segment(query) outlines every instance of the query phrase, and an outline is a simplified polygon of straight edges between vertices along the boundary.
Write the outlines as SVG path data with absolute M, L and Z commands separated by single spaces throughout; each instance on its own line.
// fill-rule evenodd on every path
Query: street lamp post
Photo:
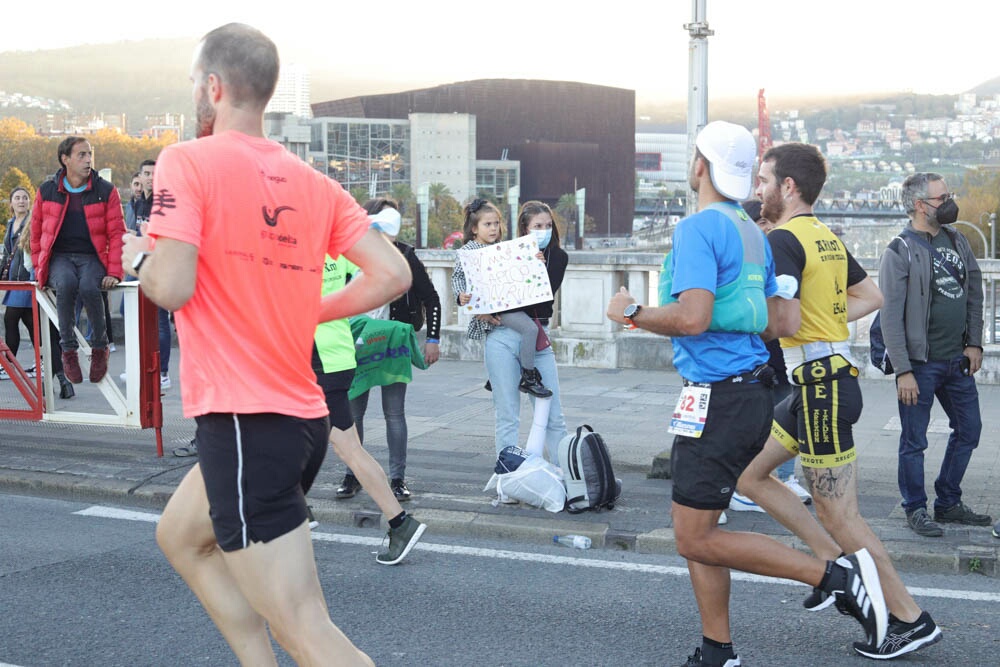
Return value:
M 995 212 L 990 213 L 982 212 L 980 218 L 980 225 L 984 225 L 984 217 L 988 216 L 990 227 L 990 246 L 989 251 L 985 254 L 987 258 L 996 259 L 996 219 L 997 217 Z

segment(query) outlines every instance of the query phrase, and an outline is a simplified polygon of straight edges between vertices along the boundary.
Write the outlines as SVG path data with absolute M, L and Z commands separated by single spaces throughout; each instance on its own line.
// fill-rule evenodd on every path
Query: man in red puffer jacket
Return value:
M 66 377 L 73 383 L 81 383 L 83 379 L 78 357 L 79 343 L 74 334 L 74 306 L 79 293 L 93 329 L 91 362 L 89 378 L 92 383 L 100 382 L 106 373 L 108 360 L 108 336 L 101 290 L 114 288 L 123 278 L 121 259 L 125 228 L 119 194 L 115 187 L 92 170 L 93 151 L 89 142 L 83 137 L 68 137 L 59 144 L 57 153 L 60 169 L 53 178 L 40 186 L 32 213 L 31 238 L 31 255 L 38 283 L 55 290 L 63 365 Z

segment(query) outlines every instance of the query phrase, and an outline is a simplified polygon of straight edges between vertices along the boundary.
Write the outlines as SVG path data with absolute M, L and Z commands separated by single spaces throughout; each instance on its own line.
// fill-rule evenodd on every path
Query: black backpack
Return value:
M 563 473 L 563 479 L 567 493 L 566 509 L 570 513 L 580 513 L 588 510 L 597 511 L 604 509 L 613 509 L 621 491 L 621 480 L 615 479 L 608 450 L 603 438 L 588 425 L 578 427 L 575 434 L 570 433 L 561 440 L 558 447 L 559 463 Z
M 881 327 L 880 314 L 878 312 L 873 320 L 869 331 L 870 337 L 870 357 L 872 365 L 881 370 L 884 375 L 891 375 L 895 372 L 888 355 L 885 345 Z

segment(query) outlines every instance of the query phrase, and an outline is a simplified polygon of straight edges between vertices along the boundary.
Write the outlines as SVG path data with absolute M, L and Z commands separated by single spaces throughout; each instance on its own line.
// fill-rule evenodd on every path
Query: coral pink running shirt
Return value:
M 180 364 L 184 415 L 189 418 L 209 413 L 274 413 L 313 419 L 329 413 L 311 366 L 311 351 L 318 318 L 325 255 L 336 257 L 350 249 L 370 227 L 367 214 L 338 183 L 317 172 L 275 142 L 232 131 L 166 147 L 158 157 L 149 232 L 154 239 L 165 237 L 198 247 L 196 286 L 192 297 L 175 315 L 182 354 Z

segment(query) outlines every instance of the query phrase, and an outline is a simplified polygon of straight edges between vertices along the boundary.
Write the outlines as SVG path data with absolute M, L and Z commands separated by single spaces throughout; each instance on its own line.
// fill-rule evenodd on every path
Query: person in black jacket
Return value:
M 495 448 L 498 455 L 506 446 L 519 446 L 518 437 L 521 405 L 519 387 L 521 376 L 519 351 L 522 337 L 515 331 L 503 325 L 496 316 L 487 314 L 476 316 L 491 325 L 486 336 L 484 356 L 495 412 Z M 517 236 L 534 235 L 542 252 L 553 296 L 557 293 L 563 280 L 568 262 L 568 255 L 560 246 L 559 233 L 550 207 L 541 201 L 528 201 L 521 206 L 517 222 Z M 552 391 L 551 402 L 545 433 L 545 450 L 550 460 L 557 461 L 556 449 L 560 440 L 567 434 L 559 396 L 559 383 L 554 354 L 551 345 L 536 353 L 536 367 L 544 378 L 546 387 Z M 526 313 L 537 320 L 547 335 L 550 318 L 553 314 L 553 300 L 522 308 Z M 532 396 L 533 406 L 538 399 Z
M 0 256 L 0 266 L 3 270 L 0 279 L 20 282 L 31 281 L 35 278 L 30 256 L 31 196 L 26 188 L 18 186 L 11 191 L 10 200 L 13 216 L 8 222 Z M 23 290 L 10 290 L 3 297 L 5 334 L 5 343 L 16 358 L 21 343 L 20 324 L 23 323 L 34 347 L 34 319 L 31 292 Z M 58 328 L 49 320 L 52 351 L 52 370 L 60 385 L 60 398 L 67 399 L 75 396 L 75 390 L 63 372 L 62 357 Z M 33 364 L 24 370 L 29 377 L 34 377 L 38 369 Z M 8 379 L 7 373 L 0 368 L 0 380 Z
M 411 324 L 419 332 L 426 319 L 427 335 L 423 351 L 428 367 L 438 361 L 441 319 L 441 306 L 439 297 L 423 264 L 417 256 L 413 247 L 396 239 L 400 229 L 400 219 L 397 202 L 388 198 L 378 198 L 367 201 L 363 206 L 373 218 L 373 224 L 388 237 L 406 259 L 413 277 L 411 289 L 389 304 L 388 319 Z M 397 383 L 380 387 L 389 453 L 389 466 L 390 486 L 398 501 L 408 501 L 412 494 L 405 483 L 407 441 L 407 429 L 405 410 L 406 383 Z M 369 391 L 351 401 L 352 414 L 360 440 L 364 442 L 363 420 L 368 406 Z M 360 483 L 349 468 L 336 492 L 336 499 L 352 498 L 361 487 Z

